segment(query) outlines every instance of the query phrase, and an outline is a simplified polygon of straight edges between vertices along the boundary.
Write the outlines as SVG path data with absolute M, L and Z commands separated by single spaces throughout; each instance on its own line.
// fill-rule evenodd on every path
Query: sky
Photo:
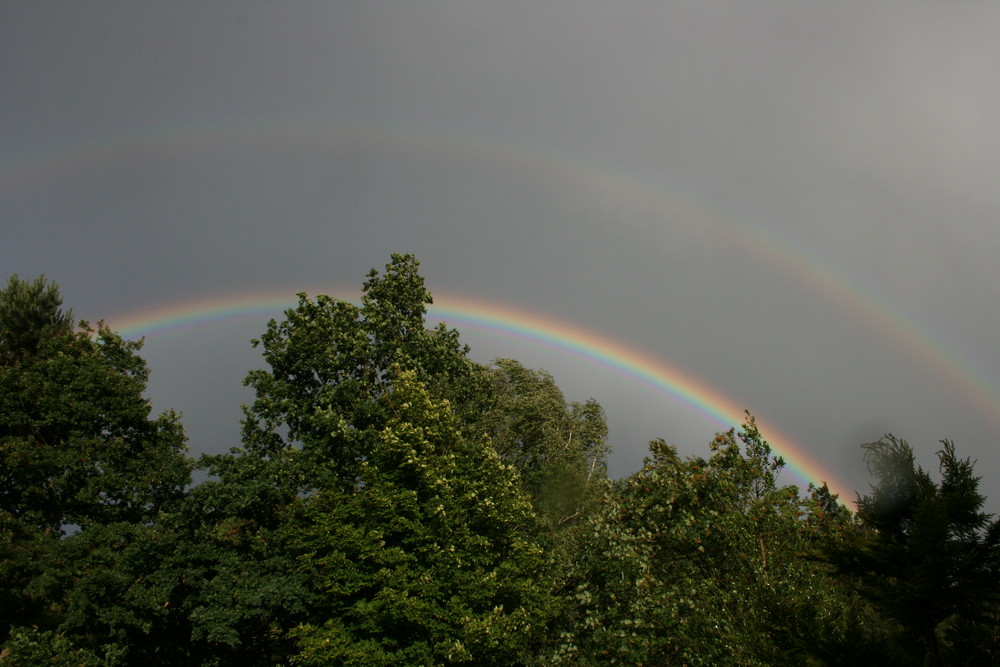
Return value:
M 737 425 L 748 408 L 789 467 L 785 483 L 828 482 L 848 500 L 871 489 L 860 446 L 890 432 L 911 442 L 920 464 L 935 472 L 940 438 L 954 439 L 960 455 L 975 459 L 991 511 L 999 511 L 1000 302 L 1000 7 L 994 3 L 609 2 L 418 2 L 61 2 L 0 4 L 0 263 L 3 274 L 53 279 L 77 317 L 106 321 L 129 337 L 144 337 L 154 410 L 180 410 L 193 453 L 220 452 L 239 444 L 240 404 L 253 400 L 241 379 L 262 361 L 249 342 L 302 291 L 356 299 L 368 269 L 384 267 L 392 252 L 414 252 L 435 300 L 433 315 L 458 328 L 479 362 L 507 356 L 552 373 L 568 400 L 598 399 L 608 415 L 613 476 L 637 471 L 651 439 L 663 437 L 686 455 L 706 456 L 714 433 Z

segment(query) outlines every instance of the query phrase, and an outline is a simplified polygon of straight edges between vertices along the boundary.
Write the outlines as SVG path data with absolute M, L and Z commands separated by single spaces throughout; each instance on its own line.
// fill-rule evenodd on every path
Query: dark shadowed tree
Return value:
M 913 451 L 906 442 L 888 434 L 880 440 L 863 445 L 869 469 L 876 480 L 870 493 L 858 498 L 858 518 L 870 529 L 831 549 L 831 559 L 843 574 L 857 582 L 860 592 L 902 627 L 902 644 L 911 647 L 911 661 L 933 664 L 997 664 L 996 612 L 1000 593 L 1000 523 L 981 510 L 986 499 L 979 491 L 979 478 L 974 475 L 972 461 L 958 457 L 953 443 L 945 440 L 938 456 L 941 479 L 937 482 L 915 462 Z M 970 642 L 970 638 L 979 636 L 982 641 Z
M 0 357 L 6 365 L 16 360 L 35 353 L 41 341 L 71 332 L 73 325 L 72 312 L 61 310 L 62 301 L 57 284 L 47 281 L 43 275 L 31 281 L 22 281 L 16 274 L 10 277 L 0 300 Z
M 81 527 L 122 521 L 149 522 L 165 506 L 180 499 L 189 476 L 183 433 L 175 414 L 169 412 L 151 419 L 149 401 L 143 396 L 149 371 L 137 353 L 142 343 L 125 341 L 101 324 L 96 331 L 84 323 L 74 332 L 62 310 L 57 286 L 37 280 L 27 284 L 13 278 L 0 296 L 1 348 L 5 362 L 0 365 L 0 477 L 0 511 L 42 531 L 57 535 L 69 524 Z
M 151 417 L 151 407 L 144 395 L 149 370 L 137 353 L 142 343 L 127 342 L 101 324 L 95 330 L 82 321 L 76 331 L 71 327 L 68 313 L 62 311 L 58 287 L 42 278 L 27 283 L 14 277 L 0 294 L 0 566 L 3 582 L 0 618 L 4 635 L 17 626 L 10 640 L 25 650 L 45 652 L 60 643 L 78 644 L 79 654 L 111 655 L 130 637 L 141 636 L 162 600 L 144 597 L 142 580 L 152 563 L 146 558 L 128 574 L 112 565 L 138 543 L 150 538 L 162 516 L 179 508 L 191 473 L 183 432 L 174 412 Z M 99 597 L 83 592 L 100 590 L 112 606 L 92 614 Z M 117 596 L 128 589 L 134 597 L 134 606 Z

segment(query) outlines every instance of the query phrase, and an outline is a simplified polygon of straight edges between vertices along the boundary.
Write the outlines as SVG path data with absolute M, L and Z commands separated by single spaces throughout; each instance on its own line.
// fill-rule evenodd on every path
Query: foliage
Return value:
M 981 511 L 985 498 L 978 492 L 979 478 L 974 475 L 972 461 L 958 458 L 953 442 L 945 440 L 938 456 L 941 481 L 936 483 L 915 461 L 913 451 L 907 443 L 888 434 L 880 440 L 863 445 L 869 469 L 877 480 L 870 493 L 858 499 L 858 518 L 869 530 L 857 534 L 847 543 L 831 545 L 829 557 L 843 575 L 853 577 L 859 592 L 900 625 L 899 645 L 909 647 L 910 663 L 927 662 L 934 665 L 996 662 L 998 658 L 996 613 L 1000 595 L 1000 522 Z M 980 641 L 969 642 L 979 634 Z
M 394 254 L 382 277 L 373 270 L 365 283 L 361 306 L 322 295 L 313 300 L 300 293 L 298 308 L 287 310 L 283 322 L 270 321 L 267 332 L 253 344 L 263 346 L 263 356 L 270 369 L 252 371 L 244 382 L 256 391 L 256 402 L 246 412 L 243 441 L 248 452 L 263 458 L 279 456 L 295 445 L 300 451 L 306 469 L 312 471 L 313 462 L 333 462 L 324 468 L 340 482 L 350 488 L 371 443 L 364 441 L 385 422 L 384 405 L 379 399 L 393 390 L 391 367 L 414 371 L 433 394 L 462 402 L 470 392 L 475 365 L 466 358 L 467 349 L 458 344 L 458 333 L 441 325 L 430 331 L 424 327 L 424 316 L 431 299 L 417 270 L 418 264 L 410 255 Z M 339 429 L 343 422 L 351 428 Z M 322 485 L 331 480 L 315 480 Z
M 571 578 L 576 580 L 571 593 L 577 604 L 552 662 L 570 664 L 727 664 L 758 665 L 806 663 L 820 650 L 812 638 L 816 624 L 836 624 L 845 600 L 835 592 L 825 593 L 826 571 L 804 555 L 817 530 L 802 518 L 814 505 L 800 499 L 795 487 L 778 487 L 776 479 L 783 462 L 773 456 L 749 415 L 737 440 L 734 430 L 715 437 L 710 458 L 680 458 L 674 446 L 655 440 L 642 470 L 612 486 L 603 500 L 604 510 L 590 522 L 590 530 Z M 812 619 L 799 613 L 808 607 Z
M 199 461 L 208 478 L 189 488 L 191 469 L 178 416 L 169 412 L 153 418 L 144 394 L 148 373 L 138 342 L 125 341 L 101 324 L 74 329 L 54 283 L 11 279 L 0 298 L 0 665 L 444 665 L 641 664 L 822 665 L 997 664 L 1000 654 L 1000 522 L 985 514 L 972 463 L 946 441 L 939 455 L 940 482 L 916 466 L 910 446 L 890 436 L 864 446 L 875 484 L 854 515 L 823 485 L 802 496 L 797 487 L 778 484 L 784 462 L 772 453 L 750 414 L 741 428 L 716 435 L 707 458 L 682 456 L 663 440 L 653 441 L 641 471 L 615 482 L 606 479 L 607 427 L 598 402 L 568 403 L 551 375 L 508 359 L 474 364 L 455 330 L 423 324 L 430 297 L 411 255 L 393 255 L 383 273 L 369 272 L 360 305 L 306 294 L 257 340 L 267 367 L 247 374 L 256 399 L 245 410 L 241 447 Z
M 0 296 L 0 325 L 2 329 L 0 375 L 0 571 L 4 572 L 0 618 L 4 634 L 16 627 L 5 649 L 10 660 L 23 660 L 21 653 L 51 650 L 61 654 L 66 641 L 78 643 L 79 655 L 108 656 L 122 652 L 117 640 L 135 636 L 131 630 L 150 627 L 141 589 L 134 576 L 146 572 L 147 559 L 134 551 L 153 537 L 154 526 L 163 513 L 179 508 L 191 471 L 177 414 L 168 412 L 151 419 L 149 402 L 143 396 L 149 370 L 137 353 L 142 343 L 124 341 L 100 323 L 95 331 L 84 321 L 76 331 L 69 326 L 69 315 L 61 311 L 58 287 L 42 279 L 25 283 L 14 277 Z
M 143 396 L 148 373 L 144 362 L 135 354 L 141 343 L 126 342 L 101 325 L 96 332 L 82 323 L 83 330 L 41 340 L 34 354 L 0 367 L 0 478 L 0 511 L 50 534 L 59 534 L 69 525 L 84 527 L 99 523 L 150 521 L 160 509 L 180 499 L 191 469 L 184 454 L 184 436 L 176 414 L 168 412 L 150 420 L 150 405 Z
M 0 663 L 14 667 L 38 667 L 42 665 L 56 667 L 112 667 L 119 664 L 118 657 L 119 651 L 114 647 L 110 656 L 103 658 L 84 648 L 77 648 L 71 639 L 62 634 L 49 630 L 41 630 L 33 628 L 19 628 L 13 631 L 9 640 L 0 654 Z
M 36 353 L 41 341 L 69 333 L 73 326 L 72 311 L 61 311 L 62 300 L 57 286 L 41 276 L 32 281 L 21 281 L 16 274 L 9 278 L 7 287 L 0 294 L 0 362 L 9 365 L 24 357 Z
M 274 581 L 282 591 L 301 590 L 306 609 L 271 608 L 269 619 L 284 627 L 296 620 L 300 663 L 349 662 L 354 654 L 387 661 L 509 660 L 521 650 L 538 594 L 541 550 L 534 542 L 535 520 L 516 471 L 501 462 L 481 429 L 481 408 L 491 403 L 487 370 L 469 360 L 455 330 L 424 328 L 425 307 L 431 300 L 412 256 L 395 254 L 383 274 L 369 273 L 360 306 L 323 296 L 310 299 L 303 295 L 281 322 L 272 321 L 259 342 L 269 369 L 250 372 L 246 383 L 256 391 L 256 401 L 245 410 L 244 449 L 204 460 L 215 478 L 193 497 L 231 493 L 206 519 L 201 532 L 224 526 L 276 548 L 272 570 L 260 581 Z M 234 647 L 246 643 L 243 633 L 234 634 L 221 609 L 211 617 L 219 641 Z M 260 551 L 240 552 L 251 568 L 260 566 Z
M 298 664 L 445 664 L 462 663 L 516 665 L 532 632 L 532 617 L 541 597 L 536 578 L 541 568 L 541 549 L 530 538 L 533 515 L 512 468 L 503 464 L 487 443 L 464 440 L 447 402 L 433 400 L 411 371 L 401 371 L 393 380 L 395 390 L 384 398 L 392 416 L 376 437 L 367 459 L 361 465 L 358 488 L 350 493 L 334 487 L 305 499 L 303 511 L 309 522 L 302 532 L 303 562 L 328 598 L 324 624 L 301 626 L 296 632 L 303 650 L 294 660 Z
M 481 414 L 476 426 L 488 436 L 499 457 L 518 471 L 525 492 L 531 497 L 534 507 L 550 530 L 555 530 L 565 523 L 584 515 L 602 487 L 601 481 L 606 478 L 607 429 L 602 408 L 594 399 L 568 405 L 550 373 L 526 368 L 514 359 L 499 359 L 484 371 L 487 382 L 488 405 L 480 406 Z

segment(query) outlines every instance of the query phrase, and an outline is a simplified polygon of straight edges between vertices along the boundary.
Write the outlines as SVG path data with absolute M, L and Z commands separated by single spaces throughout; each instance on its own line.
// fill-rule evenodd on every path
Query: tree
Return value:
M 102 324 L 95 330 L 83 321 L 75 331 L 70 325 L 70 315 L 62 311 L 58 287 L 42 278 L 27 283 L 14 276 L 0 295 L 0 569 L 4 573 L 0 619 L 5 636 L 12 626 L 36 626 L 36 635 L 18 629 L 15 644 L 37 650 L 73 636 L 85 642 L 83 626 L 94 620 L 74 613 L 74 600 L 81 600 L 79 584 L 90 575 L 79 568 L 87 553 L 101 545 L 117 555 L 127 550 L 138 532 L 149 532 L 164 513 L 178 508 L 192 469 L 185 453 L 185 438 L 176 414 L 169 412 L 150 418 L 150 405 L 143 395 L 149 370 L 137 353 L 142 342 L 126 342 Z
M 96 331 L 83 321 L 78 332 L 68 328 L 56 285 L 13 280 L 0 295 L 0 319 L 5 327 L 1 344 L 5 361 L 0 367 L 0 482 L 0 512 L 49 533 L 60 534 L 66 526 L 121 521 L 150 521 L 165 506 L 180 499 L 191 469 L 185 455 L 184 436 L 176 414 L 169 412 L 150 419 L 150 405 L 143 395 L 149 371 L 137 353 L 142 343 L 125 341 L 101 324 Z
M 21 281 L 16 274 L 9 278 L 7 286 L 0 299 L 0 360 L 8 365 L 25 356 L 36 353 L 41 341 L 70 333 L 73 326 L 72 312 L 61 310 L 62 300 L 57 285 L 49 282 L 42 275 L 32 281 Z
M 425 306 L 433 300 L 418 272 L 419 263 L 410 255 L 394 254 L 382 277 L 373 269 L 364 285 L 361 306 L 320 294 L 314 301 L 300 293 L 298 308 L 287 310 L 283 322 L 269 321 L 267 332 L 253 345 L 263 347 L 263 356 L 270 369 L 249 372 L 245 384 L 255 389 L 256 400 L 246 413 L 242 438 L 247 451 L 262 457 L 279 456 L 295 447 L 308 468 L 312 461 L 336 462 L 325 469 L 350 488 L 371 443 L 365 441 L 388 418 L 381 397 L 393 390 L 391 367 L 413 371 L 435 396 L 447 398 L 457 405 L 475 399 L 477 366 L 466 357 L 468 349 L 458 343 L 458 332 L 440 325 L 430 331 L 424 327 Z M 343 421 L 351 427 L 341 437 L 332 438 Z
M 245 409 L 242 449 L 202 460 L 213 477 L 194 491 L 198 535 L 214 536 L 188 602 L 197 636 L 214 640 L 227 663 L 255 664 L 262 658 L 306 664 L 414 664 L 473 661 L 483 664 L 517 664 L 541 625 L 532 621 L 546 583 L 535 518 L 516 471 L 500 460 L 481 427 L 480 407 L 491 403 L 485 369 L 469 359 L 454 330 L 424 327 L 425 307 L 431 300 L 412 256 L 394 254 L 383 275 L 372 270 L 365 282 L 360 306 L 321 295 L 311 299 L 303 294 L 280 322 L 272 320 L 258 342 L 268 368 L 250 372 L 245 383 L 256 391 L 255 401 Z M 236 562 L 253 580 L 234 578 Z M 214 588 L 220 578 L 239 596 Z M 288 627 L 297 646 L 290 650 Z
M 569 522 L 582 517 L 603 488 L 602 481 L 606 478 L 607 429 L 602 408 L 594 399 L 581 403 L 567 403 L 551 375 L 545 372 L 526 368 L 516 360 L 498 359 L 485 369 L 487 404 L 479 406 L 480 416 L 476 425 L 480 431 L 487 434 L 500 459 L 518 470 L 525 491 L 532 499 L 534 507 L 549 529 L 554 531 Z
M 296 664 L 327 665 L 457 664 L 512 665 L 523 663 L 536 636 L 543 589 L 538 585 L 543 563 L 541 548 L 532 541 L 533 514 L 527 498 L 522 494 L 515 470 L 501 462 L 487 442 L 464 440 L 447 402 L 433 400 L 411 371 L 402 371 L 393 378 L 394 392 L 384 397 L 392 417 L 378 433 L 360 471 L 359 487 L 349 492 L 334 487 L 305 499 L 302 509 L 308 523 L 300 531 L 303 563 L 326 596 L 324 621 L 301 626 L 296 632 L 302 650 L 293 660 Z
M 750 415 L 740 431 L 719 434 L 711 445 L 712 456 L 681 459 L 675 448 L 660 440 L 650 443 L 651 455 L 638 473 L 612 484 L 601 503 L 602 510 L 588 521 L 588 532 L 567 582 L 567 592 L 577 604 L 568 612 L 552 662 L 560 664 L 665 664 L 714 665 L 823 664 L 821 652 L 843 636 L 852 619 L 841 613 L 851 598 L 829 585 L 828 568 L 804 556 L 817 533 L 806 519 L 812 504 L 799 498 L 797 488 L 778 486 L 777 476 L 784 463 L 772 454 Z M 815 637 L 825 627 L 829 636 Z
M 831 549 L 829 557 L 843 575 L 854 579 L 863 595 L 902 627 L 901 645 L 911 647 L 911 661 L 926 661 L 933 665 L 993 663 L 997 660 L 996 616 L 1000 594 L 1000 521 L 981 511 L 985 500 L 978 490 L 979 478 L 974 475 L 972 461 L 958 457 L 953 443 L 944 439 L 938 457 L 941 480 L 936 483 L 926 471 L 916 465 L 913 450 L 906 442 L 888 434 L 880 440 L 863 445 L 869 470 L 876 479 L 870 494 L 858 498 L 858 519 L 870 529 Z M 978 633 L 985 639 L 977 645 L 970 645 L 968 638 Z M 993 629 L 983 634 L 984 626 Z

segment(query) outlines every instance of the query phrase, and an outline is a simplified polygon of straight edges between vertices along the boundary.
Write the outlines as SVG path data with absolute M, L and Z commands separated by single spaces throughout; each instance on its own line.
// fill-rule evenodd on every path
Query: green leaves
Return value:
M 271 456 L 284 449 L 297 448 L 311 461 L 335 463 L 327 471 L 350 485 L 367 454 L 370 434 L 382 426 L 388 418 L 382 397 L 393 391 L 393 376 L 400 370 L 410 370 L 437 395 L 463 401 L 475 366 L 465 358 L 466 350 L 457 344 L 457 334 L 441 328 L 426 330 L 422 318 L 430 298 L 417 271 L 418 262 L 408 255 L 394 255 L 383 277 L 373 272 L 367 281 L 361 307 L 321 295 L 312 300 L 300 293 L 298 307 L 286 311 L 283 322 L 271 321 L 259 342 L 270 370 L 251 371 L 244 383 L 256 391 L 256 402 L 247 409 L 242 438 L 248 451 L 260 456 Z
M 969 664 L 996 663 L 1000 524 L 986 513 L 972 465 L 947 440 L 939 454 L 940 482 L 919 468 L 907 443 L 888 437 L 864 447 L 877 484 L 853 516 L 824 485 L 803 498 L 796 487 L 778 485 L 783 460 L 774 456 L 750 414 L 741 429 L 718 434 L 703 456 L 682 458 L 665 440 L 653 441 L 641 471 L 617 481 L 606 479 L 607 427 L 598 402 L 567 403 L 551 375 L 503 358 L 485 366 L 470 362 L 455 330 L 423 325 L 428 294 L 413 256 L 395 254 L 383 273 L 369 273 L 360 305 L 306 294 L 256 341 L 268 367 L 247 374 L 256 399 L 245 410 L 241 446 L 198 462 L 209 478 L 187 489 L 191 468 L 177 414 L 152 415 L 143 394 L 148 374 L 138 343 L 123 340 L 102 325 L 72 331 L 54 284 L 13 280 L 0 297 L 0 610 L 7 634 L 0 656 L 4 664 L 398 665 L 676 664 L 803 665 L 914 664 L 923 660 Z
M 795 607 L 807 595 L 813 610 L 823 615 L 843 601 L 836 593 L 813 595 L 827 586 L 823 566 L 800 557 L 810 538 L 797 488 L 777 486 L 777 474 L 783 465 L 763 439 L 750 415 L 738 436 L 732 431 L 718 435 L 711 445 L 711 457 L 681 459 L 675 448 L 660 440 L 650 443 L 651 455 L 638 473 L 616 483 L 601 500 L 601 511 L 591 519 L 566 583 L 576 603 L 552 660 L 561 664 L 621 663 L 626 664 L 795 664 L 817 647 L 788 639 L 813 633 L 810 620 Z
M 301 298 L 280 323 L 273 320 L 259 343 L 270 369 L 251 372 L 246 383 L 256 390 L 256 402 L 245 410 L 244 449 L 206 460 L 218 478 L 206 488 L 245 490 L 245 501 L 232 496 L 217 520 L 224 525 L 235 509 L 242 520 L 269 532 L 283 546 L 289 578 L 306 575 L 314 595 L 303 621 L 290 636 L 300 647 L 295 660 L 302 664 L 431 664 L 473 660 L 480 664 L 514 664 L 538 631 L 529 629 L 544 590 L 542 548 L 533 540 L 536 520 L 517 471 L 502 461 L 483 433 L 479 408 L 491 404 L 483 369 L 469 361 L 455 331 L 424 328 L 425 304 L 431 302 L 412 256 L 394 255 L 384 274 L 370 273 L 360 307 L 323 296 Z M 596 433 L 594 408 L 579 420 Z M 558 405 L 562 420 L 569 420 L 560 394 Z
M 499 359 L 482 371 L 489 399 L 481 405 L 473 423 L 478 432 L 485 433 L 501 459 L 515 468 L 540 517 L 550 531 L 556 531 L 564 524 L 583 517 L 602 487 L 600 483 L 606 476 L 607 430 L 601 406 L 592 399 L 584 403 L 567 404 L 552 376 L 545 372 L 528 369 L 515 360 Z
M 295 631 L 303 649 L 296 659 L 300 664 L 369 664 L 357 656 L 383 656 L 374 661 L 439 664 L 473 659 L 478 664 L 511 664 L 527 635 L 528 620 L 540 594 L 533 579 L 541 566 L 541 549 L 528 539 L 533 518 L 527 499 L 521 494 L 515 471 L 504 465 L 485 443 L 463 440 L 449 402 L 433 399 L 411 370 L 394 372 L 392 393 L 384 397 L 390 419 L 377 434 L 359 470 L 359 485 L 355 490 L 325 489 L 301 502 L 306 523 L 299 533 L 298 548 L 315 584 L 327 594 L 326 624 L 304 626 Z
M 13 627 L 6 650 L 15 664 L 54 664 L 70 655 L 75 664 L 118 664 L 164 616 L 165 591 L 149 583 L 161 556 L 162 534 L 154 525 L 181 505 L 191 471 L 177 414 L 168 412 L 151 419 L 149 403 L 143 395 L 149 370 L 137 353 L 142 343 L 124 341 L 100 323 L 96 331 L 83 321 L 78 331 L 71 330 L 69 314 L 61 312 L 58 288 L 42 279 L 26 284 L 14 277 L 0 296 L 0 563 L 5 581 L 1 616 L 4 634 Z
M 9 278 L 7 287 L 0 293 L 0 362 L 6 365 L 14 363 L 34 354 L 42 341 L 70 333 L 73 325 L 72 312 L 61 310 L 62 301 L 57 284 L 48 282 L 43 275 L 32 281 L 21 281 L 16 274 Z
M 3 483 L 0 493 L 0 510 L 57 534 L 69 523 L 80 526 L 121 521 L 148 521 L 164 506 L 179 499 L 189 478 L 190 464 L 185 456 L 184 436 L 176 415 L 168 412 L 150 420 L 150 406 L 143 394 L 148 370 L 135 352 L 140 345 L 126 342 L 102 326 L 95 332 L 89 328 L 40 341 L 34 355 L 16 364 L 0 366 L 0 454 Z
M 0 324 L 7 353 L 0 367 L 0 475 L 0 511 L 57 535 L 68 523 L 80 526 L 121 521 L 148 521 L 164 506 L 179 499 L 191 468 L 184 454 L 184 436 L 175 414 L 167 413 L 150 420 L 150 407 L 143 394 L 149 371 L 136 353 L 142 344 L 124 341 L 101 324 L 95 332 L 84 322 L 76 333 L 69 328 L 68 315 L 61 312 L 57 286 L 42 282 L 23 283 L 14 278 L 0 297 Z

